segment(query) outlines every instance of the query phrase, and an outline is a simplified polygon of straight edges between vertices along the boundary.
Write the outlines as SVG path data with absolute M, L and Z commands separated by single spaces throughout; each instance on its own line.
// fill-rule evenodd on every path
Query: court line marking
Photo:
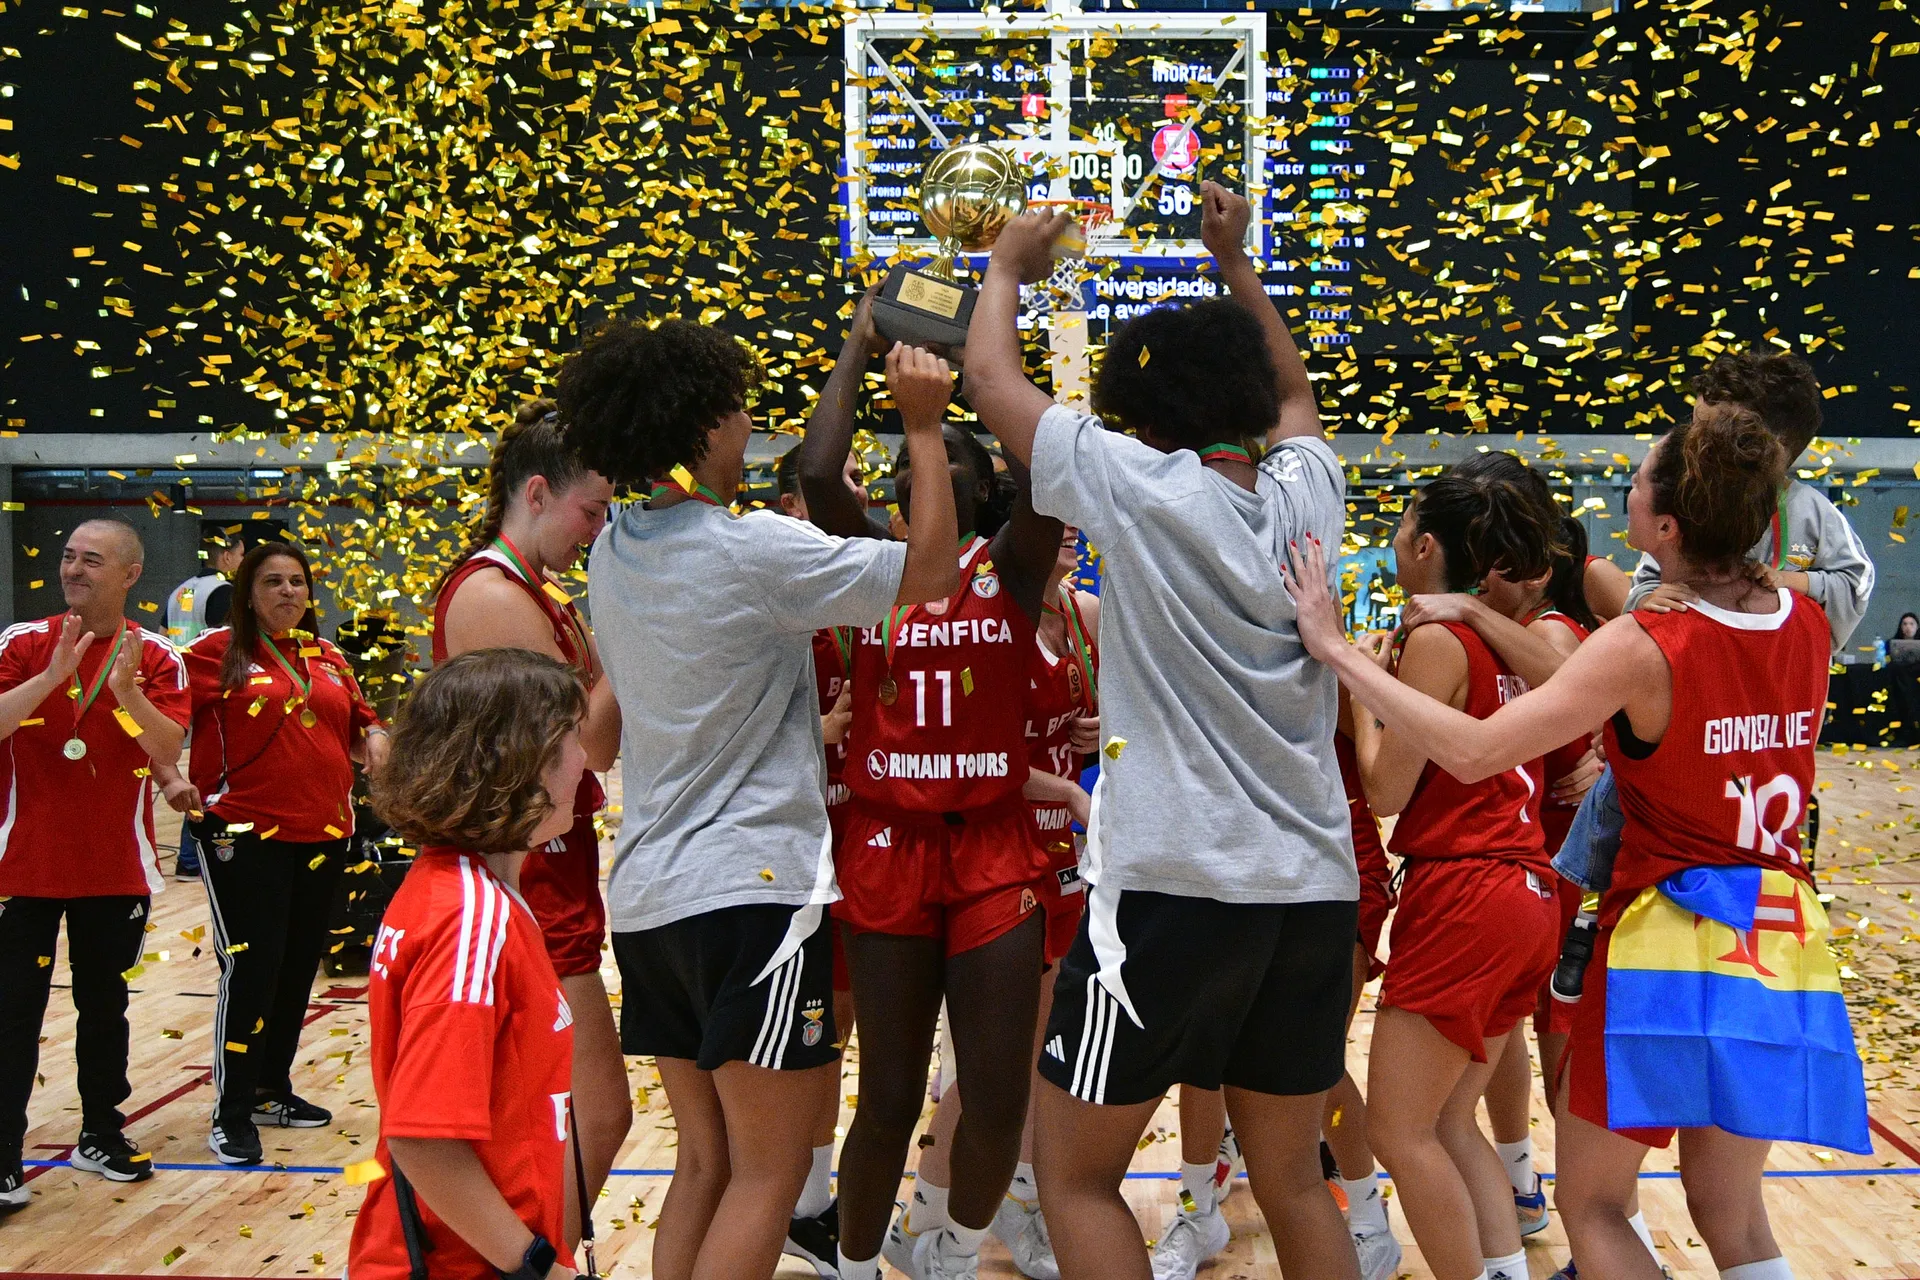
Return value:
M 267 1174 L 280 1173 L 326 1175 L 342 1175 L 345 1168 L 338 1166 L 279 1165 L 266 1163 L 248 1166 L 234 1166 L 221 1163 L 155 1162 L 155 1170 L 244 1174 Z M 1762 1176 L 1769 1178 L 1920 1177 L 1920 1165 L 1873 1169 L 1766 1170 Z M 643 1168 L 623 1169 L 615 1168 L 609 1176 L 637 1178 L 671 1178 L 675 1170 Z M 1182 1175 L 1176 1171 L 1130 1171 L 1124 1176 L 1129 1180 L 1176 1180 Z M 69 1167 L 65 1159 L 23 1160 L 25 1167 L 36 1169 Z M 1679 1171 L 1644 1171 L 1639 1175 L 1642 1180 L 1670 1180 L 1680 1178 Z M 1545 1172 L 1540 1175 L 1546 1182 L 1555 1180 L 1555 1173 Z M 1391 1180 L 1382 1170 L 1376 1176 L 1383 1181 Z

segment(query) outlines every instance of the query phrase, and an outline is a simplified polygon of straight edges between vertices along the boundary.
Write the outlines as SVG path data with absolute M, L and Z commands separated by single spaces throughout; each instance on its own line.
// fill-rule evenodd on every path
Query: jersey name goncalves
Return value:
M 922 753 L 884 752 L 876 749 L 867 754 L 868 773 L 873 779 L 940 780 L 983 778 L 1003 778 L 1008 776 L 1009 755 L 1005 752 L 949 753 Z
M 986 617 L 982 618 L 963 618 L 933 623 L 917 622 L 901 627 L 895 641 L 896 648 L 949 647 L 970 644 L 1015 644 L 1013 629 L 1006 618 Z M 881 646 L 885 641 L 880 627 L 868 627 L 862 631 L 862 643 Z
M 1708 756 L 1804 747 L 1812 742 L 1815 712 L 1810 709 L 1781 715 L 1767 713 L 1709 719 L 1704 724 L 1704 753 Z

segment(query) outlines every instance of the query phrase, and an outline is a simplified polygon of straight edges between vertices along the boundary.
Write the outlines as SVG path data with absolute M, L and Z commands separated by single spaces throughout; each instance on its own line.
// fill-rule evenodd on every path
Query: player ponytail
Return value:
M 676 466 L 695 466 L 706 456 L 710 432 L 721 420 L 746 408 L 749 396 L 765 377 L 759 361 L 745 345 L 715 328 L 682 320 L 664 320 L 654 326 L 616 319 L 598 327 L 560 369 L 555 393 L 569 441 L 586 465 L 618 485 L 642 484 L 662 478 Z
M 1653 513 L 1676 519 L 1681 552 L 1698 568 L 1711 572 L 1736 573 L 1748 568 L 1747 553 L 1766 534 L 1786 482 L 1787 452 L 1755 411 L 1733 404 L 1698 402 L 1691 420 L 1676 426 L 1661 440 L 1648 475 Z
M 588 472 L 560 429 L 556 402 L 542 398 L 524 402 L 511 423 L 502 430 L 491 453 L 487 476 L 487 504 L 465 547 L 455 558 L 435 587 L 436 595 L 460 564 L 490 544 L 500 533 L 509 507 L 533 476 L 544 476 L 553 491 L 565 490 Z
M 1549 571 L 1553 556 L 1562 550 L 1558 513 L 1549 505 L 1543 507 L 1534 488 L 1512 477 L 1468 473 L 1462 476 L 1458 467 L 1423 487 L 1412 500 L 1415 532 L 1435 537 L 1445 557 L 1446 588 L 1450 591 L 1467 591 L 1479 585 L 1490 571 L 1498 570 L 1510 580 L 1519 581 L 1540 577 Z

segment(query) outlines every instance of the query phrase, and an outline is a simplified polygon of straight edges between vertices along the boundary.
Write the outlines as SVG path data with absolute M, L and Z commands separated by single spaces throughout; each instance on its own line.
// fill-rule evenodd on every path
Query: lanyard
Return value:
M 300 673 L 283 655 L 272 637 L 264 637 L 261 644 L 278 665 L 288 676 L 297 689 L 301 703 L 310 701 L 312 685 L 310 661 L 307 663 L 308 673 L 304 679 Z
M 1773 567 L 1776 571 L 1782 568 L 1786 561 L 1786 547 L 1783 536 L 1786 529 L 1786 516 L 1788 501 L 1788 491 L 1783 488 L 1779 495 L 1775 512 L 1771 522 L 1771 530 L 1774 546 L 1774 556 Z
M 107 683 L 113 666 L 124 643 L 127 631 L 123 620 L 120 625 L 111 651 L 99 669 L 91 688 L 82 696 L 77 670 L 68 696 L 75 700 L 74 739 L 79 739 L 79 724 Z
M 882 636 L 883 654 L 886 673 L 880 690 L 881 702 L 890 706 L 893 699 L 887 696 L 889 689 L 898 689 L 891 675 L 895 649 L 901 629 L 918 605 L 908 604 L 894 607 L 882 624 Z M 962 534 L 961 544 L 963 548 L 961 559 L 962 565 L 983 542 L 973 530 Z M 967 590 L 964 579 L 961 591 Z
M 837 650 L 842 658 L 843 674 L 847 679 L 851 677 L 853 661 L 853 628 L 845 626 L 831 628 Z
M 1063 587 L 1062 595 L 1067 605 L 1065 610 L 1050 602 L 1044 605 L 1045 611 L 1060 615 L 1067 627 L 1069 643 L 1073 651 L 1071 656 L 1077 659 L 1086 681 L 1082 701 L 1089 714 L 1097 713 L 1098 697 L 1097 676 L 1092 662 L 1093 648 L 1085 631 L 1081 612 L 1070 588 Z
M 578 658 L 578 664 L 586 674 L 589 685 L 593 683 L 595 675 L 591 646 L 584 625 L 580 620 L 572 599 L 564 590 L 552 582 L 535 576 L 515 545 L 503 534 L 495 537 L 490 545 L 504 556 L 529 588 L 538 588 L 546 599 L 540 601 L 551 617 L 553 610 L 547 607 L 549 599 L 561 606 L 561 619 L 566 625 Z
M 1204 446 L 1199 452 L 1200 459 L 1204 462 L 1219 460 L 1231 460 L 1251 465 L 1252 461 L 1250 450 L 1242 446 L 1226 443 L 1217 443 Z
M 690 487 L 677 476 L 671 476 L 667 479 L 656 483 L 650 494 L 649 501 L 656 500 L 665 495 L 676 493 L 725 510 L 728 505 L 721 501 L 716 492 L 698 481 L 694 481 Z

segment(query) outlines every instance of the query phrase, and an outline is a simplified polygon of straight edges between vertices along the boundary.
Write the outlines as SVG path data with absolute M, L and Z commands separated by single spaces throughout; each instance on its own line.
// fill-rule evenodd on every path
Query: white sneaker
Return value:
M 943 1227 L 939 1230 L 923 1233 L 914 1245 L 911 1270 L 906 1273 L 915 1280 L 977 1280 L 979 1261 L 977 1252 L 962 1254 L 949 1229 Z
M 888 1264 L 906 1275 L 917 1277 L 919 1274 L 915 1267 L 915 1247 L 920 1235 L 908 1231 L 906 1225 L 908 1205 L 896 1201 L 896 1213 L 883 1242 L 882 1255 Z
M 1235 1187 L 1239 1177 L 1245 1171 L 1245 1163 L 1241 1148 L 1234 1132 L 1229 1126 L 1225 1131 L 1219 1150 L 1214 1177 L 1215 1197 L 1217 1203 L 1223 1202 L 1231 1193 Z
M 1403 1257 L 1402 1247 L 1389 1229 L 1368 1233 L 1354 1233 L 1353 1238 L 1359 1263 L 1362 1280 L 1391 1280 L 1396 1275 Z
M 1222 1251 L 1230 1241 L 1231 1232 L 1217 1205 L 1205 1213 L 1177 1212 L 1154 1247 L 1151 1260 L 1154 1280 L 1193 1280 L 1200 1265 Z
M 1037 1203 L 1030 1207 L 1012 1196 L 1004 1197 L 991 1225 L 992 1232 L 1006 1245 L 1018 1270 L 1031 1280 L 1062 1280 L 1042 1211 Z

